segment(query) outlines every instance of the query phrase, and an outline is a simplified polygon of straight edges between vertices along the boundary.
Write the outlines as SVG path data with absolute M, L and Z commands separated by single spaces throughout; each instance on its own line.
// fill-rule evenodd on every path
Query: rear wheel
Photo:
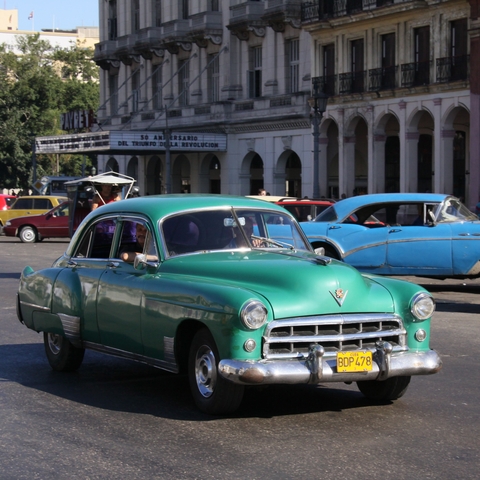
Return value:
M 384 381 L 365 381 L 357 382 L 357 385 L 361 393 L 366 397 L 373 400 L 395 400 L 403 396 L 407 389 L 411 379 L 410 376 L 391 377 Z
M 202 329 L 197 332 L 193 339 L 190 349 L 188 368 L 188 373 L 190 388 L 195 402 L 198 408 L 202 411 L 209 414 L 226 414 L 234 412 L 239 407 L 243 397 L 244 387 L 233 383 L 223 378 L 218 372 L 219 355 L 216 345 L 212 336 L 207 329 Z
M 27 243 L 35 243 L 37 240 L 37 232 L 35 228 L 30 226 L 24 226 L 20 231 L 19 236 L 22 242 Z
M 85 349 L 76 347 L 72 343 L 63 336 L 51 333 L 44 332 L 44 345 L 47 358 L 53 370 L 66 372 L 70 371 L 74 371 L 78 369 L 82 363 L 84 357 Z

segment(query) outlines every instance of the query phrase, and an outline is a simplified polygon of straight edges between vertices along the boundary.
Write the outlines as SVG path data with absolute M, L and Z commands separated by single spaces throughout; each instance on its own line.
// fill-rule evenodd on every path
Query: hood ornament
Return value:
M 346 297 L 348 293 L 348 289 L 347 291 L 345 291 L 342 289 L 339 288 L 334 291 L 335 292 L 330 291 L 330 293 L 336 301 L 340 307 L 342 306 Z

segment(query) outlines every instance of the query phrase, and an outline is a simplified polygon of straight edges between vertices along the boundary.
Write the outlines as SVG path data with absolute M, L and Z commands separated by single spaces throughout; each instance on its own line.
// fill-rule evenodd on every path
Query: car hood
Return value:
M 216 252 L 173 257 L 165 261 L 160 268 L 160 274 L 178 274 L 189 278 L 193 281 L 223 284 L 249 290 L 267 299 L 274 311 L 275 318 L 324 314 L 339 314 L 369 312 L 394 312 L 394 302 L 391 295 L 387 289 L 370 278 L 362 276 L 356 269 L 344 263 L 318 256 L 312 253 L 287 251 L 275 252 L 252 250 L 253 251 Z

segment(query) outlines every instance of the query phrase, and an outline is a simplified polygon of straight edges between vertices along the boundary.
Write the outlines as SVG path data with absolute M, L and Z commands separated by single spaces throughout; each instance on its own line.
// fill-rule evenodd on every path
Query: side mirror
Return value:
M 325 256 L 325 248 L 323 247 L 319 247 L 314 250 L 316 254 L 321 256 Z
M 135 257 L 134 262 L 134 266 L 135 270 L 143 270 L 148 267 L 157 268 L 158 266 L 158 258 L 155 256 L 148 255 L 142 254 L 137 254 Z

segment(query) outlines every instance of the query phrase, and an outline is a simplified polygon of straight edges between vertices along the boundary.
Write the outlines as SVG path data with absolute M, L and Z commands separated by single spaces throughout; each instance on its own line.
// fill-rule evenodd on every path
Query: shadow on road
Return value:
M 177 419 L 192 421 L 210 421 L 219 418 L 201 413 L 196 409 L 191 396 L 186 375 L 175 375 L 145 365 L 87 351 L 83 365 L 76 373 L 62 373 L 52 371 L 46 360 L 43 344 L 0 345 L 0 357 L 2 361 L 0 368 L 0 381 L 14 382 L 23 386 L 55 397 L 52 401 L 68 410 L 68 401 L 110 411 L 116 411 L 157 416 L 162 418 Z M 378 404 L 367 400 L 358 390 L 340 385 L 332 387 L 308 385 L 291 386 L 283 385 L 247 389 L 241 407 L 233 418 L 267 418 L 279 416 L 320 412 L 339 412 L 343 410 L 367 407 Z M 393 405 L 388 401 L 385 406 Z

